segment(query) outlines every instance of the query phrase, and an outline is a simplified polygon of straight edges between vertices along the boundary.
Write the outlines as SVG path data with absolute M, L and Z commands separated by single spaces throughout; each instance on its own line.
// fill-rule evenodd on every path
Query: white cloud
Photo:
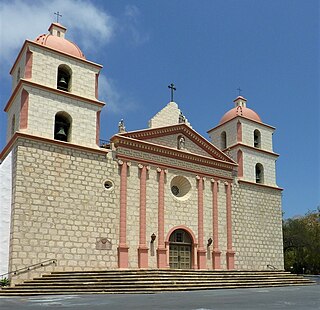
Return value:
M 130 96 L 126 95 L 119 91 L 115 81 L 109 78 L 102 74 L 100 74 L 99 79 L 99 99 L 107 103 L 104 111 L 111 112 L 115 114 L 122 115 L 131 110 L 135 109 L 136 105 L 133 100 L 130 99 Z
M 139 8 L 134 5 L 127 5 L 125 8 L 124 14 L 125 18 L 123 27 L 125 32 L 126 30 L 130 35 L 132 40 L 135 45 L 139 45 L 144 43 L 148 41 L 150 37 L 148 33 L 146 32 L 141 32 L 139 29 L 138 31 L 140 12 Z
M 102 45 L 110 41 L 114 34 L 115 26 L 115 19 L 97 7 L 91 2 L 84 0 L 73 1 L 71 0 L 55 0 L 51 1 L 43 0 L 30 1 L 14 0 L 13 1 L 1 2 L 0 6 L 1 34 L 0 32 L 1 62 L 7 61 L 12 62 L 16 56 L 19 49 L 26 38 L 34 40 L 40 34 L 48 32 L 46 27 L 50 27 L 51 22 L 55 21 L 53 12 L 55 12 L 58 7 L 62 15 L 59 22 L 74 31 L 67 33 L 67 38 L 76 41 L 84 52 L 92 46 Z

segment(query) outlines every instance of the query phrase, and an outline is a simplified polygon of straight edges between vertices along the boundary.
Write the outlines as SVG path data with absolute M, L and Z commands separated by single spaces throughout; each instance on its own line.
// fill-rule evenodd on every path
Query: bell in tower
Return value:
M 55 117 L 55 121 L 54 138 L 56 140 L 64 141 L 66 142 L 70 141 L 71 118 L 71 117 L 64 112 L 58 112 Z

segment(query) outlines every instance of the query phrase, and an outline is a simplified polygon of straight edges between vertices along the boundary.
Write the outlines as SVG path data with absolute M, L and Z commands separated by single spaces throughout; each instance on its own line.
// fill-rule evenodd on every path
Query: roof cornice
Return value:
M 203 137 L 193 129 L 187 125 L 183 123 L 179 124 L 153 128 L 135 131 L 119 134 L 119 136 L 123 136 L 130 137 L 135 139 L 142 140 L 150 139 L 166 135 L 177 134 L 182 133 L 189 137 L 194 143 L 214 157 L 218 157 L 220 160 L 230 162 L 235 164 L 234 160 L 228 156 L 215 146 Z
M 59 95 L 65 96 L 73 99 L 78 100 L 95 105 L 100 107 L 104 107 L 105 103 L 101 101 L 88 98 L 84 97 L 68 92 L 47 86 L 33 82 L 29 80 L 24 79 L 20 79 L 20 80 L 13 92 L 6 105 L 4 109 L 5 113 L 9 109 L 16 96 L 19 91 L 19 90 L 23 88 L 23 86 L 27 86 L 36 88 L 48 91 L 56 94 Z
M 237 119 L 241 119 L 249 121 L 261 126 L 267 127 L 267 128 L 275 130 L 276 128 L 267 124 L 263 123 L 264 122 L 259 122 L 243 116 L 238 115 L 233 118 L 208 130 L 207 133 L 209 133 L 214 130 L 223 126 L 228 123 Z
M 116 135 L 111 138 L 111 142 L 114 143 L 114 147 L 120 147 L 138 150 L 143 152 L 152 153 L 159 156 L 165 156 L 177 159 L 178 160 L 182 160 L 186 162 L 190 162 L 221 169 L 225 170 L 232 171 L 234 167 L 238 166 L 235 162 L 228 162 L 221 160 L 200 155 L 193 153 L 191 153 L 181 150 L 174 149 L 169 147 L 156 144 L 144 141 L 139 140 L 121 135 Z
M 269 151 L 254 147 L 244 144 L 240 142 L 238 142 L 238 143 L 231 146 L 225 149 L 225 150 L 234 149 L 238 147 L 241 148 L 245 148 L 262 153 L 270 155 L 275 157 L 279 157 L 280 155 L 276 153 Z
M 100 71 L 103 66 L 99 64 L 92 62 L 82 58 L 77 57 L 73 55 L 68 54 L 43 45 L 41 45 L 33 41 L 29 40 L 25 40 L 25 41 L 10 71 L 10 73 L 11 75 L 16 65 L 20 59 L 22 55 L 22 53 L 24 49 L 27 45 L 31 45 L 37 47 L 62 55 L 63 55 L 74 60 L 76 60 L 93 66 L 98 68 Z
M 81 150 L 93 153 L 101 154 L 105 154 L 109 152 L 110 151 L 104 148 L 95 148 L 84 146 L 79 145 L 61 141 L 32 135 L 20 132 L 16 132 L 1 152 L 0 155 L 0 161 L 2 161 L 7 155 L 11 150 L 17 140 L 22 139 L 32 140 L 34 141 L 46 143 L 68 148 L 79 150 Z
M 279 187 L 265 184 L 257 183 L 243 180 L 239 179 L 238 182 L 239 183 L 241 184 L 242 183 L 250 185 L 254 185 L 258 187 L 265 188 L 274 189 L 279 191 L 283 191 L 284 189 Z

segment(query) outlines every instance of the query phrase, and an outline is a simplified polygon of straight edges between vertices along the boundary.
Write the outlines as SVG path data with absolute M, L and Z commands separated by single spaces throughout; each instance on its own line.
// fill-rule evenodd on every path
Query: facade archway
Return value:
M 196 244 L 194 235 L 191 230 L 185 227 L 181 226 L 170 230 L 169 234 L 168 234 L 166 242 L 169 248 L 169 267 L 172 269 L 191 269 L 195 268 L 195 260 L 194 256 Z

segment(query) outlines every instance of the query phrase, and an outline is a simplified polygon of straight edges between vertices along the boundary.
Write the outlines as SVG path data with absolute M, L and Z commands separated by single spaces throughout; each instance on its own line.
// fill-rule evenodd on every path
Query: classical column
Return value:
M 119 160 L 118 163 L 120 167 L 120 223 L 120 233 L 119 237 L 118 256 L 118 268 L 128 268 L 128 247 L 126 243 L 126 230 L 127 196 L 127 175 L 128 163 L 121 160 Z
M 203 206 L 203 178 L 199 176 L 197 176 L 198 188 L 198 252 L 197 250 L 198 256 L 198 268 L 201 269 L 205 269 L 206 267 L 206 251 L 204 247 L 203 241 L 204 237 L 204 225 L 203 219 L 204 215 Z
M 165 170 L 157 167 L 157 171 L 159 175 L 158 182 L 158 237 L 157 260 L 157 264 L 158 268 L 167 268 L 167 262 L 166 249 L 164 239 L 164 188 L 165 174 Z
M 146 187 L 147 171 L 147 167 L 144 165 L 139 164 L 138 167 L 140 170 L 140 195 L 139 226 L 139 237 L 138 260 L 138 267 L 141 268 L 148 268 L 148 248 L 146 242 Z
M 235 252 L 233 251 L 232 244 L 232 232 L 231 203 L 231 183 L 229 182 L 225 182 L 226 196 L 226 205 L 227 235 L 227 250 L 226 257 L 227 265 L 227 269 L 230 270 L 234 269 L 234 258 Z
M 213 268 L 214 270 L 221 269 L 221 252 L 219 249 L 219 239 L 218 218 L 218 182 L 213 179 L 211 179 L 212 189 L 212 213 L 213 217 L 212 221 L 213 225 L 213 243 L 212 260 Z

